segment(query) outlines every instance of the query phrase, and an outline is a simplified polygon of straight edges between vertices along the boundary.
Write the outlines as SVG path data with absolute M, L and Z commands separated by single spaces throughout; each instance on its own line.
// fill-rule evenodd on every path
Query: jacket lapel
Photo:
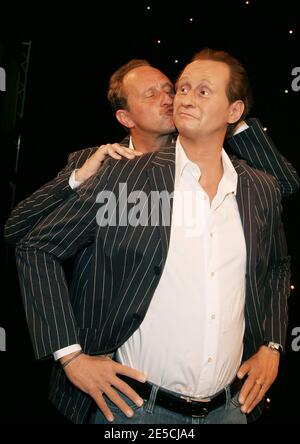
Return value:
M 238 180 L 237 193 L 236 197 L 241 219 L 244 232 L 246 246 L 247 256 L 247 274 L 250 275 L 252 271 L 255 267 L 256 249 L 256 240 L 255 217 L 255 199 L 253 187 L 250 186 L 249 179 L 245 173 L 242 165 L 235 165 L 238 176 Z
M 261 316 L 259 308 L 259 303 L 257 290 L 256 273 L 257 249 L 257 230 L 255 216 L 255 198 L 254 189 L 251 185 L 250 180 L 241 164 L 235 167 L 239 177 L 236 197 L 242 223 L 245 238 L 247 259 L 246 274 L 245 316 L 244 358 L 246 358 L 251 350 L 255 347 L 256 334 L 261 331 Z
M 158 222 L 159 233 L 162 244 L 162 260 L 164 265 L 167 255 L 169 246 L 172 215 L 173 199 L 175 175 L 175 148 L 172 144 L 172 146 L 156 153 L 148 170 L 148 176 L 151 186 L 151 191 L 155 191 L 157 196 L 160 195 L 159 205 L 152 205 L 151 209 L 155 218 L 154 220 Z

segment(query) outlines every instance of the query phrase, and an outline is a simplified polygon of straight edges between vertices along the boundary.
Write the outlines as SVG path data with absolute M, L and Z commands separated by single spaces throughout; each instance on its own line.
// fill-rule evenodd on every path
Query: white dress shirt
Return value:
M 219 185 L 217 193 L 210 205 L 209 198 L 198 182 L 201 175 L 199 167 L 188 159 L 178 139 L 176 146 L 175 188 L 170 243 L 165 267 L 144 320 L 138 329 L 118 350 L 117 357 L 119 362 L 145 373 L 149 381 L 172 391 L 195 398 L 207 397 L 216 393 L 233 380 L 240 365 L 243 349 L 246 254 L 245 240 L 236 200 L 237 174 L 224 150 L 222 154 L 224 173 Z

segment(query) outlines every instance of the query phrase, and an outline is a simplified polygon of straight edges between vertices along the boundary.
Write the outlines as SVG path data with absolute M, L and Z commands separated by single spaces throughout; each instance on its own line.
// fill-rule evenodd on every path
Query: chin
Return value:
M 179 133 L 183 135 L 188 134 L 190 135 L 194 133 L 195 131 L 195 130 L 192 125 L 190 125 L 186 122 L 178 122 L 176 125 L 176 127 Z

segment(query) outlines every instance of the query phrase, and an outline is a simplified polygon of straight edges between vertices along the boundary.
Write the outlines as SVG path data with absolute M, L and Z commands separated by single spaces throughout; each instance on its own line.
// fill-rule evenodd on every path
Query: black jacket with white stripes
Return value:
M 107 161 L 101 172 L 90 179 L 49 215 L 27 236 L 18 245 L 16 254 L 21 285 L 27 319 L 37 357 L 41 357 L 74 343 L 80 343 L 87 354 L 103 354 L 113 352 L 131 336 L 143 320 L 164 268 L 170 237 L 170 226 L 135 226 L 117 224 L 113 226 L 99 227 L 96 218 L 99 207 L 99 192 L 110 191 L 118 195 L 119 183 L 127 183 L 128 194 L 134 191 L 144 191 L 149 200 L 147 208 L 151 208 L 150 196 L 152 191 L 160 192 L 167 191 L 171 194 L 174 189 L 175 155 L 174 146 L 159 152 L 145 155 L 133 160 Z M 268 340 L 284 344 L 287 324 L 287 299 L 289 292 L 289 259 L 287 255 L 285 238 L 280 217 L 281 210 L 279 186 L 273 177 L 251 168 L 241 161 L 233 160 L 238 176 L 237 201 L 244 230 L 247 252 L 244 352 L 245 360 L 257 351 L 263 341 Z M 89 268 L 89 276 L 86 293 L 75 308 L 71 301 L 62 270 L 61 261 L 73 256 L 88 245 L 93 251 Z M 88 399 L 65 382 L 63 390 L 65 414 L 76 422 L 81 422 L 87 413 Z M 61 387 L 57 386 L 52 397 L 57 397 Z M 170 215 L 172 211 L 172 199 L 169 203 Z M 252 416 L 257 415 L 257 408 Z
M 67 167 L 52 181 L 40 189 L 16 207 L 7 222 L 5 229 L 6 240 L 12 243 L 16 243 L 58 205 L 74 193 L 69 186 L 69 178 L 72 171 L 76 168 L 80 168 L 88 157 L 94 153 L 97 148 L 90 148 L 70 154 Z M 286 196 L 297 191 L 299 187 L 299 179 L 292 165 L 278 152 L 270 138 L 263 130 L 257 119 L 250 119 L 246 122 L 251 126 L 245 131 L 229 139 L 229 143 L 233 150 L 246 159 L 250 165 L 260 168 L 276 176 L 279 181 L 282 194 Z M 55 366 L 52 388 L 51 399 L 61 412 L 75 422 L 82 422 L 86 418 L 91 399 L 80 392 L 68 382 L 58 366 Z M 71 305 L 80 325 L 84 325 L 85 310 L 80 311 L 87 297 L 89 270 L 92 260 L 92 246 L 87 246 L 77 253 L 75 264 L 74 275 L 70 292 Z M 89 336 L 87 329 L 82 336 L 82 345 L 86 349 Z M 44 353 L 39 352 L 35 349 L 38 358 L 44 356 Z M 123 142 L 128 143 L 128 140 Z

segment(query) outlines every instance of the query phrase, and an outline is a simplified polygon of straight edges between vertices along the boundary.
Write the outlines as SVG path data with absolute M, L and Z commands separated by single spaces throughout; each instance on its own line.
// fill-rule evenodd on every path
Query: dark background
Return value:
M 0 92 L 1 194 L 1 227 L 8 216 L 10 208 L 56 175 L 65 164 L 69 153 L 81 148 L 119 140 L 124 134 L 113 118 L 106 97 L 108 79 L 113 71 L 132 58 L 145 58 L 162 70 L 173 80 L 194 54 L 205 46 L 228 51 L 242 62 L 249 72 L 254 92 L 255 102 L 251 115 L 260 119 L 282 153 L 300 171 L 299 153 L 300 93 L 292 90 L 292 69 L 300 65 L 300 7 L 292 0 L 280 2 L 231 0 L 226 2 L 185 0 L 176 4 L 167 1 L 111 2 L 93 7 L 80 3 L 65 8 L 45 3 L 35 6 L 12 4 L 11 11 L 1 10 L 0 27 L 0 65 L 7 70 L 7 92 Z M 29 338 L 19 290 L 12 249 L 5 246 L 1 237 L 1 267 L 0 326 L 6 329 L 8 351 L 0 353 L 0 423 L 61 423 L 65 422 L 47 401 L 48 381 L 52 361 L 35 362 Z M 282 360 L 279 376 L 269 393 L 270 402 L 260 422 L 272 424 L 299 422 L 300 366 L 300 353 L 292 351 L 292 329 L 300 325 L 299 280 L 299 194 L 284 200 L 283 214 L 290 253 L 292 257 L 292 289 L 289 304 L 290 318 L 286 354 Z M 19 87 L 22 42 L 32 41 L 24 115 L 22 120 L 16 117 L 17 92 Z M 14 173 L 16 158 L 15 140 L 21 133 L 21 146 L 17 174 Z M 15 185 L 16 197 L 12 196 L 12 185 Z

